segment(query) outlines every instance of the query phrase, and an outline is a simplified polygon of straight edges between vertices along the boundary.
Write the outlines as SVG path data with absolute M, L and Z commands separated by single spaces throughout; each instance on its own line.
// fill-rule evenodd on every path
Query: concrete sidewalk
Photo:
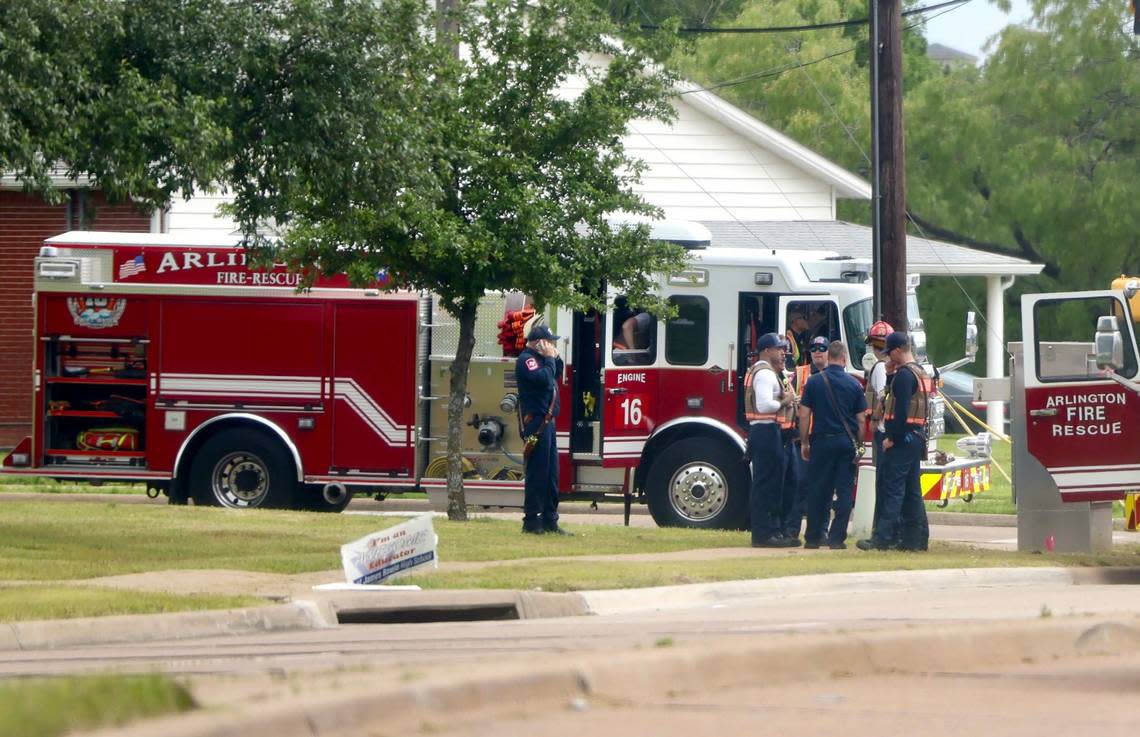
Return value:
M 324 629 L 344 624 L 529 619 L 595 615 L 620 615 L 699 608 L 730 603 L 745 604 L 774 599 L 882 592 L 918 592 L 995 587 L 1140 583 L 1140 569 L 1042 568 L 997 568 L 840 573 L 630 589 L 620 589 L 563 593 L 504 590 L 395 590 L 377 587 L 375 591 L 310 591 L 306 597 L 290 603 L 248 609 L 19 622 L 0 624 L 0 652 L 39 650 L 86 645 L 186 640 L 263 632 L 285 632 Z
M 272 737 L 346 737 L 414 731 L 445 732 L 447 724 L 471 726 L 488 719 L 585 709 L 591 700 L 615 706 L 650 695 L 658 699 L 758 683 L 765 687 L 889 674 L 894 677 L 942 672 L 971 672 L 1026 663 L 1048 663 L 1140 653 L 1140 620 L 1134 617 L 1092 619 L 1038 620 L 993 624 L 973 628 L 935 627 L 920 630 L 896 628 L 823 635 L 806 634 L 710 642 L 649 650 L 566 656 L 553 661 L 480 663 L 427 671 L 415 683 L 361 682 L 312 695 L 301 687 L 290 698 L 141 722 L 127 727 L 94 733 L 88 737 Z M 946 704 L 947 715 L 963 706 Z

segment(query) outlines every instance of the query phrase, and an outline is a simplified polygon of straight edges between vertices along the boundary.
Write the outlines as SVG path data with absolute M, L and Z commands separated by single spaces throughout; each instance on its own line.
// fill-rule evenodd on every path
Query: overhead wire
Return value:
M 868 24 L 870 18 L 861 18 L 821 23 L 790 26 L 750 27 L 725 27 L 721 28 L 699 27 L 682 27 L 677 30 L 682 33 L 758 34 L 763 33 L 781 33 L 831 29 L 835 28 L 859 26 Z M 905 17 L 941 9 L 946 7 L 968 3 L 972 0 L 949 0 L 937 4 L 904 11 L 900 14 Z M 640 29 L 645 30 L 660 30 L 662 26 L 653 24 L 641 24 Z M 637 4 L 641 8 L 644 15 L 649 18 L 648 14 L 637 0 Z
M 849 139 L 855 146 L 866 163 L 871 163 L 867 153 L 817 83 L 804 69 L 809 66 L 854 50 L 855 46 L 840 52 L 806 62 L 787 65 L 779 72 L 798 70 L 806 77 L 830 112 L 834 116 Z M 937 248 L 931 247 L 932 252 L 965 297 L 970 305 L 983 322 L 988 336 L 993 340 L 989 341 L 997 344 L 997 331 L 991 326 L 987 316 L 961 282 L 957 274 L 953 273 Z M 952 6 L 932 17 L 932 19 L 961 8 L 973 0 L 961 0 L 957 2 L 945 3 L 938 7 Z M 919 223 L 918 224 L 908 210 L 905 217 L 915 228 L 923 239 L 929 241 L 929 237 Z M 920 23 L 913 23 L 904 27 L 904 31 L 916 27 Z M 723 83 L 708 89 L 729 86 L 729 83 Z M 1012 355 L 1004 345 L 1002 349 L 1008 357 Z M 764 71 L 763 76 L 779 76 Z M 738 84 L 742 81 L 735 81 L 730 84 Z

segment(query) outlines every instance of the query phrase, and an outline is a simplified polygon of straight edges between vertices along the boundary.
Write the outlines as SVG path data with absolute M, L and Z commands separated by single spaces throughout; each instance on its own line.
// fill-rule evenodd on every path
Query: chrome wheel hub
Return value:
M 724 509 L 728 496 L 728 486 L 724 474 L 716 467 L 706 462 L 697 461 L 684 465 L 675 471 L 669 483 L 669 500 L 675 512 L 683 519 L 694 522 L 701 522 L 716 516 Z

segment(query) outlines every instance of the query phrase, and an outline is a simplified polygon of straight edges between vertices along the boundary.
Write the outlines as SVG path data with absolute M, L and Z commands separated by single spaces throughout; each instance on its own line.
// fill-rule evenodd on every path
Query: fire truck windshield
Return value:
M 874 321 L 872 299 L 865 299 L 854 303 L 845 308 L 843 314 L 845 333 L 847 337 L 850 360 L 849 365 L 857 367 L 862 365 L 862 358 L 867 349 L 865 341 L 869 330 Z
M 875 322 L 872 299 L 865 299 L 847 306 L 843 312 L 844 325 L 847 338 L 851 366 L 860 366 L 863 356 L 867 350 L 865 340 L 871 325 Z M 916 293 L 908 292 L 906 299 L 908 318 L 913 327 L 920 318 L 919 307 Z M 925 339 L 923 334 L 923 339 L 918 341 L 922 347 L 916 346 L 916 358 L 921 362 L 925 362 Z

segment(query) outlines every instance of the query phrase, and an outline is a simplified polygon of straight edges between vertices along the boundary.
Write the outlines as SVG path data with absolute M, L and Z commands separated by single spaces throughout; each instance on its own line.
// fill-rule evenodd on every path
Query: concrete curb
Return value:
M 259 632 L 316 629 L 329 626 L 314 603 L 299 601 L 288 604 L 242 609 L 186 612 L 152 615 L 126 615 L 102 617 L 14 622 L 0 625 L 0 650 L 50 649 L 80 645 L 131 643 L 245 634 Z
M 1064 568 L 977 568 L 973 569 L 941 569 L 910 571 L 861 572 L 794 576 L 757 580 L 694 584 L 640 589 L 585 591 L 580 593 L 591 614 L 606 615 L 688 608 L 754 600 L 775 599 L 850 592 L 943 590 L 957 588 L 989 586 L 1029 586 L 1047 584 L 1074 584 L 1073 570 Z
M 1017 516 L 1013 514 L 997 514 L 962 512 L 941 512 L 927 510 L 928 523 L 933 525 L 954 526 L 1007 527 L 1017 527 Z
M 686 691 L 747 683 L 783 683 L 829 677 L 967 670 L 1037 660 L 1140 651 L 1140 620 L 1043 620 L 974 627 L 935 627 L 918 630 L 865 631 L 823 635 L 786 635 L 744 641 L 727 641 L 621 653 L 596 653 L 535 667 L 485 666 L 387 690 L 364 687 L 332 697 L 292 700 L 287 704 L 259 704 L 240 713 L 201 713 L 144 722 L 121 729 L 91 733 L 88 737 L 152 737 L 331 737 L 381 727 L 386 734 L 410 728 L 483 710 L 532 712 L 538 704 L 564 705 L 572 700 L 603 696 L 608 700 Z
M 532 619 L 661 611 L 771 599 L 783 599 L 850 592 L 942 590 L 968 587 L 1140 583 L 1140 569 L 981 568 L 841 573 L 631 589 L 602 590 L 567 593 L 503 590 L 451 590 L 348 592 L 314 592 L 311 599 L 287 604 L 245 609 L 7 623 L 0 626 L 0 651 L 62 648 L 83 645 L 129 643 L 235 635 L 259 632 L 318 629 L 352 623 L 381 623 L 502 619 Z

